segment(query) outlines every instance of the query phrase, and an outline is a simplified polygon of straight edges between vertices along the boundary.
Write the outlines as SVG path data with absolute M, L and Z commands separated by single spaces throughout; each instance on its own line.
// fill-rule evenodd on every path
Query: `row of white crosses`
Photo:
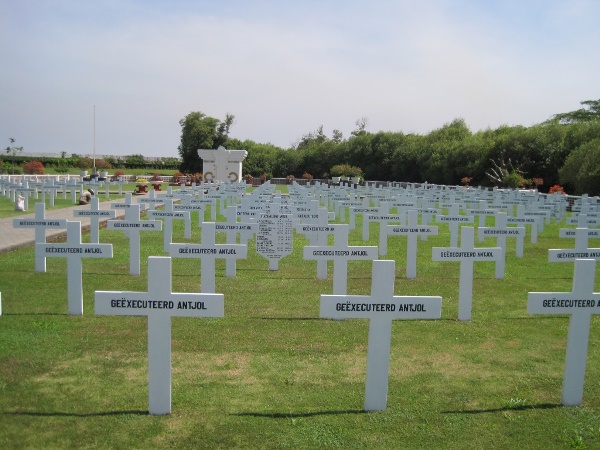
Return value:
M 336 303 L 336 313 L 327 308 L 322 306 L 321 316 L 337 318 L 356 317 L 367 317 L 376 321 L 371 323 L 370 332 L 367 377 L 367 385 L 365 397 L 365 410 L 378 410 L 385 409 L 385 404 L 387 393 L 387 373 L 389 366 L 389 344 L 391 337 L 391 318 L 386 316 L 367 314 L 363 312 L 392 312 L 401 311 L 418 313 L 405 317 L 401 315 L 393 317 L 400 318 L 439 318 L 441 314 L 441 298 L 434 297 L 428 298 L 427 302 L 409 298 L 408 302 L 413 301 L 408 308 L 404 306 L 400 307 L 401 303 L 396 303 L 393 296 L 394 262 L 375 261 L 374 268 L 372 294 L 370 298 L 345 296 L 346 287 L 345 283 L 341 283 L 340 279 L 346 280 L 346 277 L 334 276 L 334 296 L 323 296 L 323 300 L 330 299 L 341 300 L 335 296 L 344 297 L 343 301 Z M 493 260 L 499 263 L 498 254 L 500 248 L 484 249 L 474 247 L 474 236 L 472 227 L 463 227 L 462 245 L 460 248 L 434 249 L 434 260 L 437 250 L 440 254 L 441 260 L 451 260 L 458 257 L 461 262 L 461 287 L 463 284 L 463 278 L 468 280 L 468 276 L 464 277 L 464 273 L 468 273 L 470 268 L 471 289 L 472 291 L 472 262 L 479 260 Z M 352 247 L 347 246 L 348 227 L 343 225 L 333 227 L 335 234 L 337 230 L 338 239 L 334 239 L 334 247 L 314 247 L 312 256 L 333 256 L 334 262 L 336 256 L 345 256 L 354 255 L 364 259 L 374 259 L 374 255 L 369 253 L 369 251 L 359 247 L 349 251 Z M 79 241 L 75 237 L 77 233 L 69 232 L 66 245 L 62 247 L 55 247 L 49 253 L 79 253 L 83 250 L 87 253 L 92 253 L 100 257 L 99 253 L 105 253 L 100 246 L 93 246 L 83 249 L 85 244 L 81 244 L 81 232 L 80 223 L 76 222 L 79 226 Z M 168 396 L 165 395 L 166 390 L 162 388 L 154 388 L 150 387 L 151 409 L 152 414 L 163 414 L 170 411 L 170 386 Z M 128 303 L 140 301 L 140 293 L 134 293 L 136 298 L 128 298 L 123 292 L 120 298 L 111 298 L 111 305 L 121 309 L 121 314 L 135 314 L 136 311 L 127 311 Z M 210 229 L 210 224 L 206 224 L 208 233 L 203 232 L 203 236 L 213 237 L 210 245 L 198 247 L 198 254 L 215 254 L 214 249 L 214 229 Z M 157 365 L 163 368 L 150 370 L 153 374 L 163 373 L 159 376 L 151 375 L 150 379 L 165 379 L 165 367 L 168 366 L 168 376 L 170 384 L 170 357 L 167 365 L 164 359 Z M 157 352 L 161 354 L 167 353 L 164 345 L 160 347 L 159 341 L 165 341 L 165 334 L 159 334 L 161 338 L 156 338 L 156 333 L 152 333 L 154 337 L 149 343 L 149 349 L 157 347 L 163 348 Z M 152 303 L 151 309 L 174 309 L 169 300 L 163 302 L 158 307 L 156 301 L 152 298 L 144 301 Z M 385 285 L 385 280 L 392 278 L 392 298 L 380 287 Z M 170 244 L 170 249 L 178 254 L 182 253 L 187 254 L 195 252 L 181 251 L 180 245 L 187 245 L 190 250 L 189 244 Z M 76 274 L 77 270 L 71 270 L 71 264 L 82 260 L 74 257 L 69 259 L 70 271 Z M 163 320 L 158 319 L 152 323 L 160 323 L 159 328 L 163 331 L 166 327 Z M 214 265 L 212 270 L 203 268 L 201 273 L 213 274 L 214 281 Z M 345 245 L 341 244 L 342 239 L 338 238 L 343 234 L 346 236 Z M 578 230 L 577 235 L 587 237 L 587 233 Z M 168 354 L 170 355 L 170 315 L 169 320 L 169 343 Z M 170 292 L 162 292 L 161 298 L 169 294 L 174 295 Z M 224 251 L 225 254 L 237 253 L 237 251 L 232 252 L 230 248 L 230 251 Z M 205 308 L 198 308 L 199 302 L 195 302 L 196 310 Z M 69 230 L 74 230 L 73 226 L 69 225 Z M 157 384 L 150 381 L 151 387 Z M 153 396 L 160 400 L 152 401 Z M 207 258 L 210 261 L 214 262 L 214 258 Z M 165 407 L 167 397 L 169 405 Z M 133 309 L 139 308 L 136 303 Z M 345 312 L 352 313 L 348 315 L 342 314 Z M 466 320 L 461 318 L 461 313 L 459 312 L 459 319 Z M 154 361 L 156 357 L 148 357 Z M 82 314 L 82 299 L 80 309 Z M 459 311 L 465 309 L 459 306 Z M 149 320 L 149 336 L 150 332 L 150 318 Z M 468 290 L 461 288 L 464 293 Z M 73 284 L 69 279 L 69 286 Z M 460 294 L 461 299 L 466 296 Z M 375 292 L 378 296 L 375 301 Z M 71 299 L 69 311 L 71 312 Z M 376 247 L 372 247 L 375 251 L 376 256 Z M 160 272 L 165 272 L 164 267 Z M 206 284 L 203 280 L 202 287 Z M 383 301 L 378 300 L 383 296 Z M 137 209 L 139 217 L 139 205 Z M 467 268 L 463 271 L 463 265 Z M 437 305 L 439 302 L 439 314 Z M 184 303 L 186 305 L 194 302 Z M 433 315 L 424 314 L 428 312 Z M 381 263 L 389 263 L 384 265 Z M 593 280 L 591 286 L 593 287 Z

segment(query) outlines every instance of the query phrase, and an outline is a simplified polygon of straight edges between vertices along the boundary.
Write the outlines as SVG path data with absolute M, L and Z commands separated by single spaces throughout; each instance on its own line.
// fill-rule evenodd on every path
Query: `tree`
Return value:
M 583 144 L 572 152 L 567 158 L 564 165 L 559 172 L 560 181 L 564 184 L 573 187 L 576 195 L 580 195 L 587 193 L 590 195 L 596 195 L 600 194 L 600 139 L 595 139 Z
M 12 158 L 12 174 L 14 174 L 14 159 L 15 157 L 17 152 L 22 152 L 24 147 L 20 146 L 14 146 L 15 139 L 13 138 L 9 138 L 10 142 L 11 145 L 6 148 L 6 152 L 7 154 L 11 154 Z
M 586 122 L 596 120 L 600 120 L 600 99 L 598 100 L 590 100 L 579 102 L 585 107 L 574 111 L 554 115 L 552 120 L 557 121 L 560 123 L 567 124 L 581 122 Z
M 368 125 L 368 119 L 367 117 L 363 117 L 355 121 L 355 124 L 357 128 L 357 129 L 351 132 L 352 137 L 353 136 L 358 136 L 363 135 L 367 133 L 366 129 Z
M 203 165 L 202 161 L 198 154 L 198 149 L 216 149 L 227 144 L 229 131 L 234 122 L 234 115 L 227 114 L 225 120 L 222 122 L 215 118 L 207 116 L 201 112 L 198 111 L 190 113 L 178 122 L 182 128 L 181 140 L 178 151 L 182 159 L 180 170 L 186 173 L 201 173 Z

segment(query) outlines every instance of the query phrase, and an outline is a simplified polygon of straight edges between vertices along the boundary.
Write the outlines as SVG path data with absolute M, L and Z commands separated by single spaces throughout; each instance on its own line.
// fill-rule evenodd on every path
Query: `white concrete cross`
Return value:
M 95 313 L 99 315 L 148 316 L 148 377 L 149 413 L 153 415 L 169 414 L 171 410 L 171 317 L 224 317 L 224 295 L 213 293 L 172 293 L 172 276 L 171 257 L 148 257 L 148 292 L 110 291 L 95 291 Z
M 449 223 L 449 227 L 451 238 L 450 247 L 458 247 L 458 238 L 459 224 L 474 223 L 474 217 L 470 215 L 461 215 L 459 209 L 459 205 L 454 203 L 450 209 L 449 207 L 449 212 L 446 216 L 441 214 L 436 215 L 436 221 Z
M 156 192 L 153 188 L 149 192 L 148 197 L 137 198 L 137 202 L 140 203 L 146 204 L 150 207 L 148 208 L 153 210 L 156 209 L 157 205 L 162 204 L 163 202 L 163 198 L 159 198 L 156 194 Z
M 425 235 L 438 235 L 438 226 L 420 225 L 418 223 L 418 211 L 413 209 L 408 211 L 408 225 L 406 226 L 388 225 L 384 230 L 384 235 L 387 241 L 387 236 L 394 236 L 403 235 L 407 236 L 406 278 L 416 278 L 417 258 L 417 237 Z
M 474 227 L 461 227 L 461 247 L 440 248 L 436 247 L 432 248 L 432 261 L 460 261 L 459 297 L 458 312 L 458 319 L 462 321 L 467 321 L 471 319 L 474 264 L 475 261 L 495 261 L 497 265 L 499 261 L 504 259 L 503 249 L 499 247 L 485 248 L 478 248 L 474 247 Z
M 570 315 L 562 393 L 562 404 L 567 406 L 580 405 L 583 399 L 584 382 L 591 318 L 591 314 L 600 314 L 600 293 L 593 292 L 594 286 L 596 259 L 577 259 L 575 265 L 572 292 L 529 292 L 528 297 L 528 303 L 527 310 L 529 314 L 570 314 Z
M 68 299 L 68 313 L 71 315 L 83 315 L 83 297 L 82 274 L 82 258 L 112 258 L 113 255 L 112 244 L 81 243 L 81 222 L 77 221 L 67 221 L 67 239 L 65 243 L 50 243 L 36 244 L 36 251 L 38 247 L 46 257 L 60 257 L 67 258 L 67 277 Z
M 107 220 L 107 230 L 115 230 L 124 231 L 129 240 L 130 275 L 139 276 L 141 272 L 140 261 L 141 248 L 140 241 L 140 231 L 162 231 L 162 221 L 158 220 L 140 220 L 141 204 L 135 204 L 125 210 L 125 216 L 123 220 Z
M 369 229 L 367 226 L 365 230 L 366 216 L 368 214 L 387 213 L 390 209 L 385 207 L 383 209 L 379 207 L 360 206 L 356 207 L 349 207 L 349 224 L 350 230 L 354 230 L 356 223 L 356 215 L 359 214 L 363 215 L 363 241 L 369 240 Z
M 295 229 L 297 234 L 303 234 L 309 241 L 309 245 L 315 246 L 327 246 L 328 235 L 333 233 L 335 229 L 333 226 L 328 226 L 329 214 L 326 208 L 319 207 L 316 214 L 307 219 L 302 223 L 296 225 Z M 327 260 L 317 260 L 317 279 L 327 279 Z
M 305 246 L 303 249 L 303 258 L 306 260 L 333 260 L 333 294 L 337 294 L 342 295 L 347 293 L 348 265 L 348 260 L 376 260 L 378 257 L 378 250 L 376 246 L 348 246 L 349 230 L 349 224 L 328 225 L 334 228 L 334 246 Z
M 42 244 L 46 242 L 46 229 L 67 228 L 67 219 L 50 219 L 45 217 L 45 203 L 39 202 L 35 204 L 35 217 L 26 219 L 22 218 L 17 218 L 13 219 L 13 228 L 35 228 L 35 237 L 34 239 L 36 244 Z M 46 258 L 41 249 L 36 246 L 35 249 L 35 270 L 38 272 L 46 272 Z
M 237 207 L 233 206 L 227 207 L 226 216 L 226 223 L 220 222 L 215 223 L 215 232 L 226 232 L 226 244 L 236 244 L 238 240 L 237 237 L 239 233 L 240 236 L 240 243 L 243 245 L 247 245 L 248 240 L 256 230 L 258 227 L 258 223 L 243 223 L 237 222 Z M 236 277 L 236 259 L 231 258 L 226 260 L 226 277 Z
M 381 411 L 386 409 L 387 403 L 388 379 L 390 359 L 392 320 L 397 319 L 441 319 L 442 298 L 438 296 L 394 296 L 395 268 L 395 261 L 373 260 L 371 295 L 320 295 L 320 316 L 339 320 L 355 318 L 369 319 L 369 331 L 364 411 Z
M 145 204 L 133 203 L 132 193 L 126 193 L 125 200 L 124 202 L 115 202 L 111 203 L 111 209 L 127 209 L 133 207 L 140 204 L 140 208 L 142 211 L 146 209 L 146 205 Z
M 536 216 L 525 216 L 524 205 L 518 203 L 517 208 L 517 213 L 516 217 L 507 217 L 507 223 L 516 223 L 526 225 L 530 225 L 531 234 L 530 243 L 537 243 L 538 231 L 538 221 L 543 220 Z
M 404 225 L 406 221 L 406 217 L 405 214 L 387 214 L 366 214 L 367 229 L 369 229 L 369 223 L 374 222 L 379 223 L 379 256 L 383 256 L 387 255 L 387 238 L 386 234 L 387 226 L 389 226 L 390 222 L 394 222 L 398 226 Z M 364 235 L 364 228 L 363 233 Z
M 46 182 L 43 182 L 41 187 L 42 197 L 41 201 L 45 203 L 45 195 L 47 191 L 50 197 L 49 206 L 54 208 L 55 204 L 55 199 L 57 191 L 60 187 L 54 184 L 54 179 L 50 179 Z
M 495 218 L 495 227 L 478 227 L 478 237 L 480 242 L 484 240 L 484 238 L 496 238 L 496 246 L 503 248 L 505 255 L 506 253 L 506 241 L 507 237 L 516 238 L 516 257 L 523 257 L 524 241 L 526 232 L 525 227 L 508 227 L 507 222 L 507 212 L 497 212 Z
M 215 259 L 239 259 L 247 257 L 247 246 L 240 244 L 216 244 L 215 237 L 215 222 L 204 222 L 202 228 L 200 244 L 171 243 L 168 250 L 171 257 L 201 259 L 201 277 L 200 292 L 205 293 L 214 293 L 216 289 L 215 274 Z
M 185 221 L 184 237 L 187 239 L 191 238 L 191 232 L 190 211 L 175 211 L 173 205 L 173 199 L 164 198 L 164 210 L 148 210 L 148 217 L 154 219 L 161 218 L 159 219 L 164 219 L 164 235 L 163 248 L 165 252 L 169 252 L 169 249 L 172 242 L 173 220 L 176 219 Z
M 507 213 L 507 207 L 502 206 L 501 208 L 494 208 L 488 207 L 487 200 L 479 200 L 479 209 L 467 209 L 467 214 L 477 216 L 478 218 L 478 227 L 485 227 L 486 223 L 486 217 L 491 216 L 495 216 L 499 211 L 503 211 Z
M 181 211 L 189 211 L 190 215 L 194 212 L 198 212 L 198 227 L 201 228 L 204 221 L 205 215 L 205 209 L 207 204 L 211 204 L 209 200 L 201 199 L 196 199 L 190 194 L 186 194 L 181 197 L 181 202 L 173 206 L 174 210 Z
M 99 199 L 96 197 L 92 197 L 90 203 L 90 209 L 77 209 L 73 211 L 74 217 L 90 217 L 90 243 L 99 243 L 99 226 L 100 220 L 111 219 L 115 218 L 116 214 L 116 210 L 104 210 L 100 209 Z
M 577 228 L 575 231 L 575 248 L 571 249 L 549 249 L 548 252 L 549 262 L 573 262 L 577 259 L 591 259 L 600 260 L 600 248 L 588 248 L 588 228 Z

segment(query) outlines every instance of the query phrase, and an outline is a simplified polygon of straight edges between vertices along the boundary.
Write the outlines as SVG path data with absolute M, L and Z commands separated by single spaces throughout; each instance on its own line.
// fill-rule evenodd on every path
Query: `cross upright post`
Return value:
M 148 382 L 149 412 L 153 415 L 162 415 L 171 413 L 171 317 L 224 317 L 224 295 L 213 293 L 172 293 L 172 270 L 170 257 L 148 257 L 148 292 L 102 291 L 95 291 L 95 313 L 101 315 L 148 316 Z
M 35 204 L 35 216 L 33 219 L 13 218 L 13 228 L 35 228 L 35 237 L 34 239 L 36 244 L 42 244 L 46 242 L 46 229 L 67 228 L 67 219 L 50 219 L 45 217 L 45 203 L 39 202 Z M 35 246 L 35 270 L 38 272 L 46 272 L 46 258 L 41 249 L 41 247 Z
M 70 315 L 83 315 L 83 297 L 82 274 L 82 258 L 112 258 L 113 254 L 112 249 L 112 244 L 99 244 L 93 243 L 89 244 L 81 242 L 81 222 L 77 221 L 67 221 L 67 242 L 58 244 L 36 244 L 36 248 L 39 248 L 46 257 L 67 257 L 68 311 Z
M 590 259 L 576 259 L 575 264 L 572 293 L 544 292 L 529 292 L 527 311 L 531 314 L 570 314 L 562 395 L 562 404 L 568 406 L 580 405 L 582 403 L 591 318 L 591 314 L 599 314 L 600 298 L 600 293 L 593 293 L 594 284 L 596 260 Z
M 321 295 L 320 308 L 320 317 L 324 317 L 336 319 L 345 319 L 358 318 L 369 319 L 369 327 L 367 367 L 364 410 L 369 411 L 381 411 L 386 409 L 387 403 L 388 379 L 390 358 L 392 319 L 441 319 L 442 298 L 438 296 L 394 296 L 395 266 L 395 261 L 373 260 L 371 295 Z
M 498 247 L 488 248 L 474 248 L 474 227 L 461 227 L 461 247 L 440 248 L 432 247 L 432 261 L 460 261 L 459 304 L 458 319 L 462 321 L 467 321 L 471 319 L 473 283 L 474 261 L 495 261 L 497 265 L 499 261 L 505 257 L 502 248 Z

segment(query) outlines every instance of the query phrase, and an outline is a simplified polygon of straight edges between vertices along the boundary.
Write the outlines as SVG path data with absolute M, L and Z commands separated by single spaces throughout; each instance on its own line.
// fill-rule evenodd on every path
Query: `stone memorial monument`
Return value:
M 203 176 L 205 182 L 217 181 L 222 181 L 237 182 L 241 180 L 242 176 L 242 161 L 247 157 L 247 150 L 227 150 L 220 145 L 217 150 L 211 149 L 199 149 L 198 154 L 203 161 Z

